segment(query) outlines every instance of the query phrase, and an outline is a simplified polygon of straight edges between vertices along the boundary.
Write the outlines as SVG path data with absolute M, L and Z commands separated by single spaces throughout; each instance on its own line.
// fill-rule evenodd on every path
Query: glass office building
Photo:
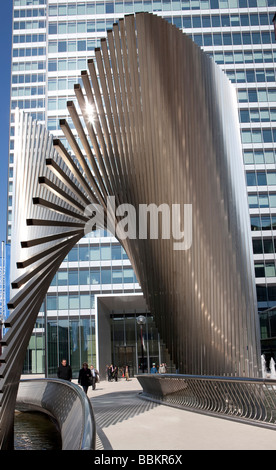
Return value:
M 274 310 L 265 311 L 276 305 L 276 167 L 275 163 L 276 123 L 276 44 L 272 20 L 276 9 L 276 0 L 152 0 L 112 1 L 94 0 L 14 0 L 11 96 L 8 214 L 8 240 L 12 233 L 14 120 L 14 109 L 18 107 L 28 112 L 66 145 L 66 141 L 59 127 L 59 119 L 66 118 L 71 125 L 65 102 L 75 99 L 73 86 L 80 80 L 80 73 L 87 68 L 87 59 L 94 56 L 94 51 L 113 24 L 125 14 L 147 11 L 163 17 L 190 36 L 225 72 L 237 90 L 241 135 L 251 223 L 257 294 L 260 313 L 262 348 L 267 354 L 276 354 L 276 318 Z M 65 356 L 77 372 L 83 360 L 93 363 L 97 363 L 97 302 L 100 297 L 141 294 L 141 290 L 127 256 L 117 240 L 106 233 L 95 232 L 81 240 L 64 261 L 54 279 L 41 309 L 26 358 L 25 373 L 42 373 L 46 370 L 49 375 L 55 375 L 58 363 Z M 141 365 L 146 369 L 154 362 L 169 361 L 164 349 L 149 312 L 132 302 L 129 306 L 109 309 L 111 343 L 110 360 L 122 366 L 126 362 L 132 365 L 133 372 L 138 372 Z M 136 320 L 143 313 L 146 320 L 142 334 Z M 143 340 L 147 347 L 143 350 Z

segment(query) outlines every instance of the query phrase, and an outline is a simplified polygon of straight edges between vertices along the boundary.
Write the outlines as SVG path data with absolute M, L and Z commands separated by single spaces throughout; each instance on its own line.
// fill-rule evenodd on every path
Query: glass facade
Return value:
M 158 367 L 162 362 L 166 363 L 167 372 L 172 373 L 176 372 L 174 364 L 171 361 L 168 353 L 159 336 L 153 317 L 149 314 L 144 313 L 143 318 L 143 324 L 138 323 L 141 315 L 129 314 L 111 314 L 111 320 L 112 352 L 113 363 L 117 365 L 119 369 L 119 373 L 122 375 L 125 365 L 128 365 L 131 376 L 138 373 L 148 373 L 154 363 Z
M 148 11 L 161 16 L 185 32 L 219 64 L 236 88 L 238 104 L 245 173 L 248 190 L 248 201 L 251 220 L 253 248 L 259 311 L 276 305 L 275 233 L 276 227 L 276 176 L 275 153 L 276 131 L 276 88 L 275 79 L 276 45 L 272 20 L 276 10 L 275 0 L 162 0 L 116 1 L 62 0 L 14 0 L 10 132 L 8 213 L 8 240 L 11 234 L 13 199 L 12 191 L 13 187 L 14 111 L 16 107 L 23 108 L 67 145 L 59 126 L 59 119 L 64 118 L 72 124 L 66 105 L 68 99 L 76 102 L 73 87 L 79 81 L 81 70 L 87 69 L 87 59 L 95 56 L 94 50 L 115 22 L 125 14 Z M 76 372 L 83 360 L 96 362 L 95 331 L 95 295 L 101 293 L 141 292 L 128 258 L 116 240 L 107 233 L 102 232 L 83 239 L 65 259 L 53 281 L 43 305 L 26 358 L 26 372 L 40 372 L 46 369 L 50 375 L 54 374 L 62 355 L 66 356 Z M 113 344 L 113 361 L 123 353 L 116 341 Z M 263 340 L 268 335 L 274 336 L 274 330 L 261 328 Z M 135 353 L 136 361 L 139 355 L 138 348 Z M 127 320 L 123 319 L 126 330 Z

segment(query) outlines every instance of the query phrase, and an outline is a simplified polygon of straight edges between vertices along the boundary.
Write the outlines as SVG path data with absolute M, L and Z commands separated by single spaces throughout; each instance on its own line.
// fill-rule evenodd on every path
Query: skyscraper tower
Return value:
M 244 0 L 128 1 L 14 0 L 11 96 L 8 213 L 8 239 L 12 238 L 14 124 L 14 111 L 17 106 L 31 114 L 33 118 L 44 124 L 52 134 L 66 144 L 63 134 L 59 127 L 59 120 L 66 117 L 70 125 L 70 118 L 66 106 L 67 101 L 75 99 L 73 86 L 79 81 L 81 71 L 87 68 L 87 59 L 94 57 L 94 51 L 113 24 L 125 15 L 143 11 L 148 11 L 165 18 L 186 33 L 220 65 L 237 89 L 241 135 L 251 223 L 259 311 L 276 305 L 275 231 L 276 227 L 276 168 L 275 164 L 276 118 L 276 87 L 275 80 L 276 44 L 272 22 L 275 12 L 275 0 Z M 55 374 L 56 367 L 64 355 L 77 371 L 83 360 L 96 361 L 96 338 L 97 334 L 95 298 L 101 294 L 130 294 L 142 293 L 129 261 L 118 242 L 107 233 L 95 233 L 82 239 L 63 262 L 53 282 L 42 307 L 26 359 L 26 372 L 43 372 L 45 350 L 48 374 Z M 125 312 L 111 308 L 113 345 L 112 358 L 117 359 L 120 348 L 132 348 L 132 363 L 138 365 L 135 349 L 136 342 L 128 339 L 134 326 L 130 316 L 146 312 L 140 310 Z M 273 339 L 274 314 L 262 313 L 260 317 L 263 349 L 276 353 L 276 344 Z M 152 353 L 148 358 L 149 362 L 156 356 Z

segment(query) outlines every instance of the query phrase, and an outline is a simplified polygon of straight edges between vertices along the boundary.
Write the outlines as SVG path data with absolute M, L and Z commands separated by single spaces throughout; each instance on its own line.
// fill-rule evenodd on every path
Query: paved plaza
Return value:
M 104 450 L 247 450 L 276 450 L 276 431 L 253 425 L 239 423 L 225 419 L 208 416 L 194 412 L 182 410 L 144 400 L 139 395 L 142 390 L 137 379 L 133 378 L 128 381 L 121 379 L 116 382 L 100 381 L 95 391 L 89 388 L 88 396 L 91 400 L 97 424 L 97 450 Z

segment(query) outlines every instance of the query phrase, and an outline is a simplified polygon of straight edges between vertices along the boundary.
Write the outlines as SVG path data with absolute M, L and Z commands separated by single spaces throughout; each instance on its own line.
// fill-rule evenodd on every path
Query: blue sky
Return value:
M 9 156 L 9 118 L 10 96 L 10 81 L 11 59 L 12 18 L 12 0 L 2 0 L 1 3 L 0 28 L 1 59 L 0 76 L 0 147 L 1 151 L 0 156 L 0 198 L 1 202 L 0 207 L 0 240 L 6 240 L 6 218 L 7 196 L 8 154 Z

